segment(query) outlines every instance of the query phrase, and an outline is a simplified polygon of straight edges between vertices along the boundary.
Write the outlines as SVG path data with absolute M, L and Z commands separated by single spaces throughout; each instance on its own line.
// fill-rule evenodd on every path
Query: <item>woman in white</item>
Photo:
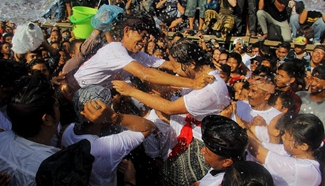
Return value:
M 300 114 L 285 126 L 285 134 L 282 136 L 283 144 L 274 144 L 263 142 L 263 143 L 258 140 L 249 132 L 250 146 L 248 149 L 254 157 L 255 156 L 271 174 L 274 180 L 275 185 L 280 186 L 289 186 L 293 185 L 298 186 L 319 186 L 322 180 L 321 171 L 319 170 L 324 170 L 324 163 L 325 159 L 324 155 L 325 149 L 323 139 L 324 141 L 324 127 L 320 119 L 316 116 L 312 114 Z
M 167 181 L 169 185 L 190 185 L 204 176 L 209 167 L 204 163 L 204 159 L 200 153 L 203 143 L 201 137 L 201 128 L 199 123 L 205 116 L 213 114 L 218 115 L 230 102 L 226 85 L 219 75 L 219 72 L 214 69 L 210 59 L 205 54 L 201 48 L 197 44 L 186 39 L 181 39 L 173 44 L 170 49 L 169 56 L 170 61 L 173 68 L 174 72 L 180 76 L 195 79 L 207 73 L 215 77 L 215 81 L 202 89 L 198 90 L 187 90 L 187 94 L 174 101 L 167 100 L 141 91 L 133 87 L 122 81 L 112 81 L 114 88 L 123 95 L 127 95 L 135 98 L 146 105 L 154 109 L 162 112 L 171 115 L 170 123 L 176 132 L 178 143 L 173 149 L 170 155 L 171 161 L 167 161 L 165 165 L 170 168 L 173 167 L 172 170 L 167 170 L 167 175 L 164 175 L 164 181 Z M 183 162 L 176 162 L 183 158 L 179 157 L 188 153 L 191 156 L 187 164 Z M 184 166 L 178 166 L 177 163 L 182 163 Z M 184 158 L 182 161 L 186 161 Z

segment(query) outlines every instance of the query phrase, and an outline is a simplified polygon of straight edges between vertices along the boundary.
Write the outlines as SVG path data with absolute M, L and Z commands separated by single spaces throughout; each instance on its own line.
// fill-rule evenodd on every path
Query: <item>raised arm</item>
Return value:
M 305 8 L 299 15 L 298 18 L 300 24 L 304 24 L 307 19 L 308 12 Z
M 186 87 L 196 89 L 200 89 L 204 87 L 208 84 L 214 82 L 214 76 L 206 74 L 202 76 L 195 79 L 184 78 L 182 77 L 171 75 L 153 68 L 146 67 L 135 61 L 134 61 L 126 65 L 123 69 L 126 71 L 143 80 L 153 83 L 163 85 L 170 85 L 180 87 Z
M 184 99 L 180 98 L 173 102 L 157 96 L 143 92 L 133 87 L 132 87 L 125 82 L 123 81 L 119 81 L 115 80 L 117 81 L 112 81 L 113 85 L 114 88 L 123 95 L 129 96 L 133 97 L 144 104 L 154 109 L 170 115 L 177 114 L 181 114 L 188 113 L 188 112 L 185 106 Z
M 125 114 L 116 113 L 109 107 L 106 104 L 99 100 L 95 101 L 91 101 L 85 104 L 84 106 L 84 110 L 80 113 L 89 120 L 95 123 L 99 123 L 110 122 L 117 124 L 119 124 L 129 130 L 137 132 L 141 132 L 145 137 L 149 136 L 152 132 L 156 130 L 156 127 L 153 122 L 144 118 L 135 115 Z

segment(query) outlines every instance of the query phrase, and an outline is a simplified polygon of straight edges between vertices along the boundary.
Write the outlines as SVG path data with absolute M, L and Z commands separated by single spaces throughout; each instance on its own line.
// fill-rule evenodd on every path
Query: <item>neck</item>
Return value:
M 27 138 L 25 139 L 27 139 L 34 142 L 45 145 L 51 146 L 51 140 L 54 134 L 50 135 L 47 133 L 46 135 L 45 133 L 41 131 L 40 133 L 35 136 Z
M 314 63 L 311 59 L 310 61 L 310 65 L 313 69 L 314 68 L 318 66 L 320 65 L 316 63 Z
M 299 153 L 299 152 L 295 154 L 292 154 L 292 157 L 302 159 L 306 159 L 315 160 L 314 155 L 313 157 L 313 152 L 311 151 L 304 152 L 306 151 Z
M 271 106 L 270 106 L 265 102 L 261 104 L 256 106 L 252 106 L 252 109 L 259 111 L 263 111 L 267 110 L 271 108 Z
M 204 65 L 202 66 L 196 71 L 194 79 L 195 78 L 202 76 L 202 75 L 210 72 L 214 70 L 215 69 L 213 69 L 208 65 Z
M 315 101 L 316 102 L 320 102 L 325 100 L 325 92 L 323 89 L 323 91 L 315 93 L 311 93 L 310 96 L 311 100 Z
M 282 91 L 282 92 L 286 92 L 290 90 L 292 88 L 289 86 L 284 86 L 282 87 L 276 87 L 276 89 Z

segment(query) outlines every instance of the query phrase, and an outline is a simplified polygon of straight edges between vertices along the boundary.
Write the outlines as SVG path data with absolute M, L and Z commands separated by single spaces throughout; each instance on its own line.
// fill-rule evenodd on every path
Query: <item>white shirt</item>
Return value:
M 12 125 L 10 121 L 6 118 L 4 114 L 0 111 L 0 129 L 2 129 L 6 131 L 11 131 L 12 129 Z
M 208 74 L 215 76 L 215 81 L 211 84 L 209 84 L 205 87 L 201 89 L 197 90 L 193 90 L 187 94 L 183 96 L 184 98 L 185 106 L 187 110 L 196 120 L 201 121 L 205 116 L 213 114 L 218 115 L 222 110 L 230 104 L 230 99 L 228 95 L 228 91 L 227 87 L 225 83 L 218 74 L 218 71 L 213 71 Z M 170 124 L 176 132 L 177 136 L 179 135 L 182 128 L 186 122 L 185 121 L 186 114 L 179 114 L 177 115 L 172 115 L 170 119 Z M 192 124 L 193 130 L 193 136 L 201 141 L 201 127 L 197 127 L 196 125 Z
M 264 142 L 269 142 L 270 139 L 269 136 L 267 127 L 263 126 L 255 126 L 255 135 L 258 139 L 259 141 Z
M 304 159 L 295 158 L 284 155 L 278 154 L 281 152 L 274 152 L 270 150 L 267 155 L 264 165 L 267 170 L 269 171 L 273 178 L 275 186 L 319 186 L 321 182 L 321 174 L 319 168 L 319 164 L 316 160 Z
M 149 55 L 143 52 L 139 52 L 134 54 L 129 55 L 128 51 L 124 47 L 120 42 L 111 42 L 98 50 L 96 54 L 83 64 L 74 75 L 74 76 L 80 87 L 84 87 L 93 84 L 102 85 L 109 88 L 112 88 L 111 80 L 124 80 L 132 74 L 130 74 L 122 69 L 131 62 L 136 61 L 147 67 L 157 67 L 161 65 L 165 60 L 156 58 Z
M 26 185 L 31 186 L 36 185 L 35 177 L 39 167 L 43 160 L 47 158 L 60 150 L 60 149 L 54 147 L 36 143 L 16 135 L 11 131 L 5 131 L 0 133 L 0 172 L 5 172 L 10 174 L 10 185 Z
M 221 172 L 213 176 L 210 172 L 214 169 L 212 168 L 210 168 L 210 169 L 206 175 L 200 180 L 198 181 L 200 182 L 199 186 L 219 186 L 220 183 L 221 185 L 225 172 Z
M 172 149 L 177 143 L 177 137 L 175 132 L 173 128 L 167 123 L 166 123 L 159 118 L 156 113 L 154 109 L 152 109 L 149 115 L 145 118 L 153 122 L 159 130 L 158 134 L 150 134 L 143 142 L 143 144 L 146 154 L 152 158 L 161 157 L 164 161 L 167 160 L 168 156 Z
M 141 132 L 125 131 L 120 133 L 98 138 L 92 141 L 91 142 L 91 153 L 95 158 L 92 169 L 90 179 L 90 185 L 94 186 L 96 185 L 100 186 L 104 185 L 115 186 L 117 185 L 117 181 L 116 170 L 118 165 L 127 154 L 143 142 L 144 138 L 143 134 Z
M 252 109 L 248 102 L 241 101 L 237 101 L 237 106 L 236 110 L 239 117 L 243 119 L 243 120 L 247 122 L 251 122 L 253 118 L 257 116 L 261 116 L 265 121 L 267 125 L 269 125 L 271 120 L 278 115 L 282 113 L 273 107 L 267 110 L 261 111 L 256 110 Z M 236 118 L 234 114 L 232 114 L 231 119 L 235 121 L 236 121 Z
M 92 141 L 98 138 L 100 138 L 96 135 L 89 134 L 77 135 L 75 134 L 74 129 L 75 123 L 71 123 L 64 131 L 64 133 L 62 135 L 61 141 L 61 145 L 66 148 L 67 147 L 84 139 L 86 139 L 90 141 Z

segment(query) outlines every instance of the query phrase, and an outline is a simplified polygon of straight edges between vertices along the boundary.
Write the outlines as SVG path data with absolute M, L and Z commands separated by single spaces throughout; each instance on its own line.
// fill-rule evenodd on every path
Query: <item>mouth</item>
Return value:
M 144 44 L 140 44 L 139 41 L 136 45 L 136 47 L 139 51 L 140 50 L 144 47 Z

